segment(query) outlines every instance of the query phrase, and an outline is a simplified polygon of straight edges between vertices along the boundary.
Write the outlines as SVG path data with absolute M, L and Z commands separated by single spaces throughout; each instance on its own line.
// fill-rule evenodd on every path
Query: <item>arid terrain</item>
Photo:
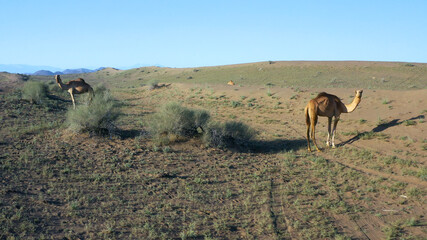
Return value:
M 116 124 L 117 129 L 111 136 L 90 133 L 74 134 L 65 127 L 66 115 L 72 106 L 69 94 L 59 91 L 53 77 L 14 75 L 0 72 L 0 214 L 0 239 L 427 239 L 427 64 L 359 62 L 264 62 L 239 65 L 184 69 L 149 67 L 124 71 L 108 68 L 94 73 L 62 76 L 64 82 L 80 76 L 95 87 L 101 84 L 110 89 L 122 113 Z M 255 139 L 241 146 L 220 149 L 205 146 L 200 139 L 191 138 L 164 145 L 154 142 L 147 128 L 147 120 L 161 105 L 172 100 L 185 106 L 208 111 L 216 121 L 239 120 L 257 131 Z M 342 114 L 337 129 L 336 148 L 326 148 L 327 118 L 320 117 L 316 130 L 317 141 L 322 152 L 307 151 L 304 109 L 308 101 L 323 91 L 337 95 L 345 103 L 351 102 L 357 89 L 364 89 L 362 101 L 353 113 Z M 20 90 L 27 79 L 45 82 L 49 88 L 50 97 L 36 105 L 20 98 Z M 236 82 L 234 86 L 226 85 L 229 80 Z M 78 95 L 77 104 L 84 98 Z

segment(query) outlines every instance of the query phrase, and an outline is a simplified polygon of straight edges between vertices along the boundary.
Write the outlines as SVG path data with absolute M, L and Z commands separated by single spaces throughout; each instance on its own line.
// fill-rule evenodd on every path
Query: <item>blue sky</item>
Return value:
M 52 1 L 0 0 L 0 64 L 16 64 L 45 65 L 63 68 L 95 68 L 103 66 L 123 68 L 140 64 L 159 65 L 170 67 L 197 67 L 274 60 L 346 60 L 427 62 L 427 1 L 377 1 L 373 0 L 363 1 L 267 1 L 234 1 L 230 0 L 200 1 L 173 0 L 121 1 Z

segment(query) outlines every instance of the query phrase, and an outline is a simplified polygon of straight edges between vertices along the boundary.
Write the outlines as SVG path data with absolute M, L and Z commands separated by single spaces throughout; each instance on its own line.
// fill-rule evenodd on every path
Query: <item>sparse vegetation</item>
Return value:
M 388 104 L 392 101 L 389 101 L 386 97 L 384 100 L 383 98 L 382 104 Z
M 384 234 L 385 232 L 386 238 L 388 240 L 397 239 L 401 239 L 399 238 L 402 237 L 404 231 L 403 227 L 402 227 L 400 222 L 396 222 L 391 225 L 384 228 L 383 229 Z
M 370 90 L 359 114 L 344 117 L 340 123 L 342 131 L 337 135 L 337 149 L 327 148 L 318 153 L 307 153 L 302 110 L 309 99 L 315 96 L 307 84 L 310 81 L 310 88 L 326 87 L 332 77 L 336 77 L 337 91 L 353 92 L 346 88 L 370 86 L 371 89 L 405 89 L 409 85 L 422 87 L 427 85 L 418 79 L 426 69 L 420 67 L 408 68 L 399 62 L 386 69 L 368 64 L 356 68 L 360 82 L 348 74 L 349 69 L 328 65 L 328 70 L 311 63 L 310 66 L 282 66 L 283 63 L 192 69 L 155 68 L 154 66 L 124 71 L 110 69 L 83 76 L 91 85 L 104 80 L 119 101 L 113 100 L 115 112 L 122 112 L 113 123 L 120 127 L 120 137 L 105 138 L 93 134 L 81 134 L 72 137 L 64 127 L 68 123 L 66 110 L 70 108 L 69 94 L 65 91 L 53 91 L 59 89 L 50 77 L 50 93 L 58 97 L 43 98 L 43 105 L 21 100 L 21 94 L 0 90 L 0 239 L 358 239 L 358 238 L 425 239 L 425 184 L 427 180 L 425 157 L 427 140 L 418 130 L 423 129 L 424 99 L 409 96 L 406 100 L 423 108 L 408 109 L 397 99 L 392 112 L 382 105 L 382 99 L 396 99 L 395 93 Z M 159 138 L 167 138 L 162 142 L 150 130 L 152 116 L 161 113 L 164 103 L 174 101 L 192 115 L 180 125 L 191 125 L 183 136 L 163 131 Z M 138 86 L 155 78 L 172 86 L 149 91 Z M 239 79 L 244 71 L 244 87 L 217 86 L 218 79 Z M 318 143 L 326 138 L 323 119 L 320 119 Z M 265 90 L 258 91 L 270 81 L 272 97 L 266 97 Z M 77 108 L 89 106 L 84 102 L 85 95 L 78 95 Z M 402 120 L 409 119 L 418 123 L 406 127 Z M 30 78 L 41 83 L 45 80 L 33 75 Z M 382 116 L 377 127 L 375 117 Z M 232 101 L 241 102 L 234 109 Z M 186 80 L 191 74 L 197 80 Z M 256 128 L 259 132 L 256 136 L 251 128 Z M 171 122 L 173 117 L 163 119 Z
M 371 132 L 367 132 L 361 133 L 359 137 L 364 140 L 375 139 L 373 138 L 382 139 L 388 139 L 390 136 L 384 133 L 382 133 L 370 131 Z
M 359 122 L 361 124 L 363 124 L 367 122 L 368 121 L 364 119 L 360 119 Z
M 250 103 L 252 103 L 256 101 L 256 98 L 251 98 L 247 101 Z

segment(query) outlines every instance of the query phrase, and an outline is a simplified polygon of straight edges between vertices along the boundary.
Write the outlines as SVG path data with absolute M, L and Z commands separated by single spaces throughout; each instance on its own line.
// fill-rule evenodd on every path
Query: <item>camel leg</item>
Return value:
M 310 111 L 310 110 L 308 106 L 307 106 L 304 111 L 305 111 L 306 128 L 307 128 L 306 134 L 307 140 L 308 151 L 311 152 L 310 139 L 310 127 L 311 123 L 310 114 L 309 115 Z
M 332 147 L 335 148 L 335 141 L 334 143 L 335 138 L 335 134 L 337 125 L 340 118 L 339 117 L 335 117 L 334 122 L 332 133 Z
M 315 127 L 317 123 L 317 115 L 312 115 L 311 122 L 311 136 L 314 144 L 318 152 L 319 150 L 320 152 L 320 150 L 317 145 L 315 135 Z
M 310 139 L 310 124 L 307 124 L 307 139 L 308 151 L 311 152 Z
M 68 92 L 70 93 L 73 105 L 73 109 L 76 109 L 75 101 L 72 89 L 71 88 Z
M 329 148 L 331 145 L 331 135 L 332 137 L 331 131 L 332 117 L 328 117 L 328 135 L 326 143 L 326 144 Z
M 311 135 L 312 133 L 312 140 L 318 152 L 319 151 L 320 153 L 320 150 L 318 146 L 317 145 L 315 135 L 315 125 L 312 125 L 311 133 L 312 131 Z

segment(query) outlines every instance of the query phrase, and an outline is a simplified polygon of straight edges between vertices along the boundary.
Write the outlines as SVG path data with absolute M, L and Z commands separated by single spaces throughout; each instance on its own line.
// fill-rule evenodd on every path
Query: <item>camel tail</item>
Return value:
M 304 110 L 305 114 L 306 124 L 306 135 L 308 150 L 309 151 L 311 152 L 310 141 L 310 118 L 309 111 L 310 113 L 309 108 L 309 106 L 306 106 Z
M 310 121 L 309 110 L 307 106 L 304 111 L 305 111 L 305 113 L 306 125 L 309 126 L 310 125 Z

